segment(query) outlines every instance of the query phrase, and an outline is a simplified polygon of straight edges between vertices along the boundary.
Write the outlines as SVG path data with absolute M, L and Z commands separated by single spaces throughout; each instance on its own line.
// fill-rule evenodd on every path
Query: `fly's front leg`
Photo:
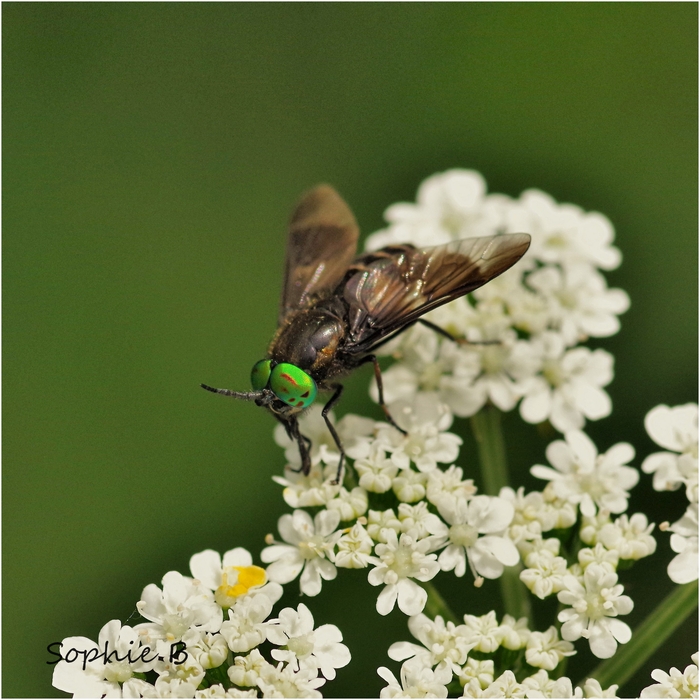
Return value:
M 470 341 L 465 338 L 460 338 L 453 335 L 448 331 L 437 325 L 427 320 L 420 318 L 418 322 L 439 334 L 460 345 L 497 345 L 501 342 L 497 340 L 477 341 Z
M 322 415 L 327 426 L 340 452 L 340 457 L 336 477 L 331 483 L 335 485 L 342 482 L 341 481 L 345 457 L 345 453 L 343 449 L 342 444 L 335 428 L 328 417 L 328 413 L 338 401 L 343 391 L 343 387 L 340 383 L 331 386 L 335 389 L 333 394 L 322 410 Z
M 383 384 L 381 375 L 381 371 L 377 357 L 374 355 L 368 355 L 361 359 L 360 364 L 364 364 L 369 362 L 373 363 L 376 382 L 378 390 L 379 404 L 383 411 L 389 423 L 405 435 L 408 433 L 396 423 L 390 413 L 384 401 L 383 388 Z
M 295 417 L 291 417 L 290 419 L 280 421 L 282 422 L 289 437 L 297 442 L 302 463 L 300 467 L 296 469 L 292 467 L 287 468 L 296 473 L 302 472 L 307 477 L 311 468 L 311 462 L 310 451 L 312 444 L 311 440 L 300 432 L 298 421 Z

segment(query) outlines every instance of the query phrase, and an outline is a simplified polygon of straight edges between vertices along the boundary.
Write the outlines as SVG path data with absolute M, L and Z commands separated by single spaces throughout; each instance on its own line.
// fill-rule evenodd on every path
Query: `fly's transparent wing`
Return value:
M 501 234 L 496 236 L 465 239 L 430 248 L 416 249 L 411 246 L 394 246 L 363 255 L 356 259 L 342 291 L 344 299 L 349 306 L 349 335 L 344 350 L 351 354 L 362 354 L 370 351 L 378 342 L 416 320 L 428 311 L 471 292 L 507 270 L 523 256 L 530 244 L 530 236 L 526 234 Z
M 330 185 L 319 185 L 305 194 L 297 206 L 290 220 L 286 257 L 285 277 L 278 320 L 280 324 L 290 312 L 305 306 L 311 297 L 335 289 L 342 280 L 355 255 L 359 231 L 355 218 L 347 204 Z

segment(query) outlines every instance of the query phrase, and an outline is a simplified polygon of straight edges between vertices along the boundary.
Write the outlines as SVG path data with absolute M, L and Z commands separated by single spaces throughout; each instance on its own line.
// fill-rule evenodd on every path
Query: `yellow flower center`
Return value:
M 222 574 L 222 582 L 215 592 L 215 598 L 217 603 L 222 607 L 231 607 L 237 598 L 248 593 L 251 588 L 256 588 L 265 584 L 267 580 L 265 569 L 254 565 L 241 567 L 237 566 L 227 567 Z

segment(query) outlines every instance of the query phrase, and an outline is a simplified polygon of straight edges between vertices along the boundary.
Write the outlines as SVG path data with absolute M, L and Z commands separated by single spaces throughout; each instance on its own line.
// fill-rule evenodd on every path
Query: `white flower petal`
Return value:
M 221 585 L 222 577 L 222 562 L 220 554 L 212 549 L 207 549 L 192 556 L 190 560 L 190 567 L 193 577 L 201 581 L 203 585 L 212 590 L 216 590 Z
M 388 584 L 379 594 L 376 605 L 376 609 L 379 614 L 384 616 L 389 614 L 393 609 L 398 596 L 398 589 L 396 584 Z
M 422 612 L 427 601 L 427 592 L 423 588 L 413 581 L 409 579 L 400 579 L 397 584 L 398 592 L 398 606 L 403 613 L 410 616 L 418 614 Z

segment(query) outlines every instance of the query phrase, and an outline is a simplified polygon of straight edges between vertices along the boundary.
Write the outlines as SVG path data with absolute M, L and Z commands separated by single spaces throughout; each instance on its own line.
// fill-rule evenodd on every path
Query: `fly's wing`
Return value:
M 343 297 L 349 308 L 350 333 L 343 350 L 350 354 L 362 354 L 370 351 L 378 342 L 416 320 L 428 311 L 471 292 L 507 270 L 523 256 L 530 244 L 530 236 L 526 234 L 502 234 L 497 236 L 465 239 L 430 248 L 416 249 L 411 246 L 390 247 L 360 256 L 353 264 L 343 288 Z
M 356 221 L 349 207 L 336 191 L 328 185 L 319 185 L 305 194 L 297 206 L 290 220 L 287 248 L 285 276 L 278 321 L 282 322 L 288 313 L 304 306 L 311 295 L 334 289 L 342 280 L 355 255 L 359 231 Z

